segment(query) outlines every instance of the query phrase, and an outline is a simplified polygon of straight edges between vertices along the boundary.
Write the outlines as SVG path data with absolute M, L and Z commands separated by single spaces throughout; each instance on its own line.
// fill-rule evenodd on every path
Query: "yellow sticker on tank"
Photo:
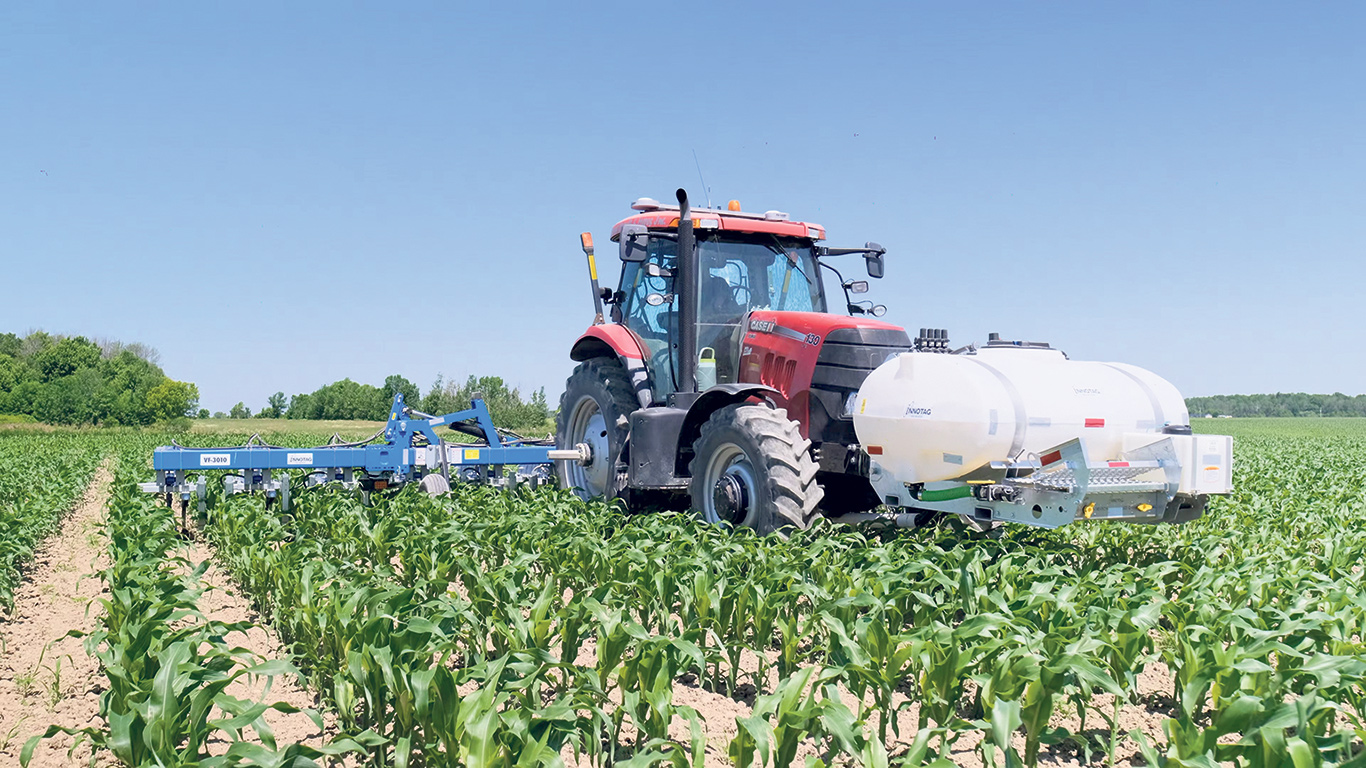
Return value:
M 479 460 L 479 449 L 465 449 L 463 457 L 466 460 Z
M 866 408 L 866 398 L 861 400 L 860 408 L 859 413 L 863 414 Z

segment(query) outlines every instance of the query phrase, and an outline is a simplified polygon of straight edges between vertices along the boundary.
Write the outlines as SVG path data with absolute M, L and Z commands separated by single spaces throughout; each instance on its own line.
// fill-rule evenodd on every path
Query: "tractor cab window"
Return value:
M 648 245 L 646 262 L 630 262 L 623 264 L 620 289 L 624 296 L 620 307 L 624 324 L 638 335 L 645 344 L 647 357 L 646 363 L 652 377 L 657 398 L 675 391 L 673 371 L 676 367 L 672 355 L 676 351 L 677 337 L 677 303 L 674 297 L 674 278 L 650 274 L 652 266 L 672 272 L 676 269 L 676 243 L 662 238 L 650 238 Z
M 701 354 L 709 347 L 716 354 L 718 383 L 736 382 L 743 332 L 743 318 L 748 312 L 758 309 L 823 312 L 825 306 L 817 276 L 817 267 L 809 243 L 761 236 L 738 240 L 713 236 L 698 238 L 700 271 L 698 349 Z

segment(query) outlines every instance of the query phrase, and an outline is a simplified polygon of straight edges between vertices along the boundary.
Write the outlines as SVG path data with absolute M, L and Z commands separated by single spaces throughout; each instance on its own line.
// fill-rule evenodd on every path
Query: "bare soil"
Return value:
M 264 625 L 247 600 L 239 594 L 229 576 L 213 559 L 213 548 L 200 540 L 187 546 L 186 556 L 195 565 L 207 560 L 209 565 L 202 579 L 207 588 L 198 601 L 198 608 L 208 619 L 227 623 L 249 621 L 255 624 L 249 631 L 229 633 L 225 639 L 229 644 L 247 649 L 261 657 L 262 661 L 288 657 L 273 629 Z M 316 697 L 304 687 L 298 679 L 277 676 L 268 686 L 265 679 L 248 680 L 244 676 L 227 689 L 228 693 L 239 698 L 264 701 L 270 703 L 283 702 L 302 709 L 317 708 Z M 264 716 L 274 733 L 277 746 L 297 742 L 320 748 L 325 742 L 325 736 L 306 714 L 269 711 Z M 210 751 L 218 753 L 226 749 L 229 743 L 222 740 Z
M 97 573 L 107 565 L 106 544 L 101 531 L 111 478 L 107 464 L 98 469 L 84 496 L 64 522 L 61 533 L 40 549 L 18 593 L 14 612 L 0 626 L 0 764 L 17 766 L 25 741 L 53 725 L 75 728 L 103 726 L 98 716 L 98 699 L 105 683 L 96 660 L 85 653 L 82 640 L 66 636 L 70 630 L 95 630 L 100 607 L 97 601 L 105 592 Z M 74 737 L 59 735 L 38 744 L 30 765 L 36 767 L 87 765 L 92 760 L 89 744 L 81 744 L 72 752 Z

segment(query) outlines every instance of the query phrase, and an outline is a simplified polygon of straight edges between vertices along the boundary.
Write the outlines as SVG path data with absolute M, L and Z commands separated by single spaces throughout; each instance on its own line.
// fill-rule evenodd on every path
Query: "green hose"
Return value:
M 921 491 L 918 498 L 920 501 L 933 502 L 949 501 L 957 499 L 966 498 L 972 495 L 972 487 L 964 486 L 940 490 L 933 490 Z

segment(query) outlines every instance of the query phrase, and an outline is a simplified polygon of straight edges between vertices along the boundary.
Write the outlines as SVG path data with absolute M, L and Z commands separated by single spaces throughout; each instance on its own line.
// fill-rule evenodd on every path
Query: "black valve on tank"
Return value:
M 914 349 L 919 352 L 949 353 L 949 341 L 946 329 L 921 328 L 918 336 L 914 341 Z

